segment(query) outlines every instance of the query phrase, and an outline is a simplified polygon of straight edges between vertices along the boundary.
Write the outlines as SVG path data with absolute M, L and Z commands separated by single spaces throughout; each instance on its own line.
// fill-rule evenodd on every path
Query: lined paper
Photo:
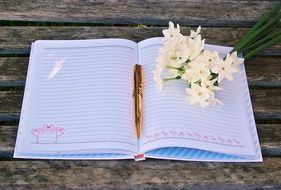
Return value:
M 186 96 L 185 91 L 186 83 L 178 81 L 172 81 L 166 82 L 162 92 L 158 91 L 152 78 L 152 70 L 154 70 L 158 53 L 160 46 L 161 38 L 156 38 L 143 41 L 139 44 L 139 61 L 143 66 L 145 75 L 144 78 L 144 126 L 143 135 L 141 141 L 141 151 L 144 152 L 154 149 L 164 147 L 180 147 L 195 148 L 205 150 L 242 155 L 254 155 L 249 130 L 247 123 L 247 115 L 243 100 L 243 93 L 240 84 L 242 84 L 241 75 L 237 74 L 234 77 L 234 81 L 224 81 L 220 84 L 223 90 L 217 92 L 217 97 L 224 102 L 224 106 L 219 106 L 209 107 L 204 109 L 195 105 L 190 105 L 184 100 Z M 226 53 L 227 49 L 218 49 L 221 51 Z
M 30 82 L 28 90 L 25 95 L 25 109 L 22 117 L 20 139 L 24 139 L 25 141 L 20 142 L 18 151 L 24 153 L 49 153 L 50 155 L 61 154 L 66 152 L 77 153 L 81 152 L 94 153 L 124 153 L 133 155 L 137 150 L 137 141 L 134 129 L 134 121 L 132 91 L 133 67 L 137 60 L 137 44 L 129 40 L 113 39 L 104 39 L 102 40 L 48 41 L 37 41 L 35 44 L 35 51 L 34 59 L 30 65 Z

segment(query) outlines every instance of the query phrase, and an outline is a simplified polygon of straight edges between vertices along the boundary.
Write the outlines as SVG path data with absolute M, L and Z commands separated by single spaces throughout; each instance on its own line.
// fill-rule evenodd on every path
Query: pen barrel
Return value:
M 142 121 L 142 95 L 138 94 L 136 94 L 134 98 L 135 100 L 135 123 L 137 136 L 139 139 L 141 135 Z
M 134 98 L 135 105 L 134 103 L 135 111 L 135 124 L 137 136 L 137 138 L 140 138 L 141 134 L 142 124 L 142 66 L 137 64 L 135 65 L 134 74 L 134 90 L 133 94 Z

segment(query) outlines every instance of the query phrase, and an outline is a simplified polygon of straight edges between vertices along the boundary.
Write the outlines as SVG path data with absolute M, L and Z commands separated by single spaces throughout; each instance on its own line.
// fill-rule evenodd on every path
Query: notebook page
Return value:
M 33 47 L 31 60 L 29 66 L 27 81 L 20 122 L 17 142 L 15 156 L 26 155 L 28 152 L 36 158 L 36 153 L 47 153 L 54 156 L 65 153 L 113 153 L 132 154 L 136 152 L 137 142 L 134 127 L 133 101 L 131 93 L 132 91 L 133 67 L 136 62 L 137 44 L 129 40 L 113 39 L 104 39 L 102 40 L 49 41 L 36 41 Z
M 160 93 L 156 88 L 153 80 L 151 71 L 154 70 L 156 60 L 160 46 L 161 38 L 154 38 L 143 41 L 139 43 L 139 62 L 143 65 L 144 71 L 144 117 L 144 128 L 141 140 L 141 151 L 144 152 L 163 147 L 185 147 L 238 155 L 243 155 L 254 156 L 255 154 L 252 145 L 252 141 L 247 119 L 248 115 L 246 111 L 243 98 L 244 94 L 241 88 L 242 79 L 240 74 L 236 74 L 233 81 L 224 81 L 220 84 L 223 90 L 217 92 L 217 97 L 224 102 L 224 106 L 219 106 L 204 108 L 197 106 L 188 104 L 185 100 L 186 95 L 184 89 L 186 85 L 182 82 L 178 81 L 173 81 L 167 82 Z

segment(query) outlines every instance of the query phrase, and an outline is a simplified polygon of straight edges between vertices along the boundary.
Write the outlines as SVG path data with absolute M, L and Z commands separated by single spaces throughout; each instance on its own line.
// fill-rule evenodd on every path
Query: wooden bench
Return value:
M 205 1 L 169 1 L 159 2 L 155 0 L 149 1 L 139 1 L 135 0 L 118 2 L 114 1 L 71 1 L 65 0 L 57 1 L 53 0 L 49 1 L 13 0 L 15 1 L 0 1 L 0 123 L 0 189 L 18 188 L 23 189 L 57 189 L 66 188 L 89 189 L 121 189 L 143 189 L 150 188 L 169 189 L 173 188 L 180 189 L 281 189 L 281 57 L 281 44 L 276 45 L 245 63 L 246 67 L 254 111 L 264 159 L 264 163 L 216 163 L 188 162 L 157 160 L 148 160 L 144 162 L 135 162 L 130 160 L 118 161 L 85 161 L 21 160 L 12 158 L 19 118 L 31 42 L 38 39 L 79 39 L 112 38 L 126 38 L 138 41 L 151 37 L 162 36 L 161 31 L 166 28 L 170 20 L 180 23 L 185 34 L 192 27 L 202 25 L 203 36 L 207 39 L 207 43 L 232 46 L 236 43 L 264 12 L 269 9 L 279 1 L 225 1 L 221 0 Z

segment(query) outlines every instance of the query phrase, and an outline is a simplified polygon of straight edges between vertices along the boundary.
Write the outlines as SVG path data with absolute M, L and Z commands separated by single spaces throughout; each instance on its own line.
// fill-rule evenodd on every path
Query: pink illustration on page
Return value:
M 221 136 L 217 136 L 202 134 L 198 132 L 187 131 L 176 131 L 172 130 L 168 131 L 162 130 L 161 131 L 160 133 L 157 132 L 145 135 L 146 142 L 144 143 L 147 143 L 151 141 L 162 139 L 173 138 L 177 138 L 195 140 L 200 141 L 226 145 L 233 146 L 241 147 L 242 146 L 240 140 L 236 139 L 233 139 L 225 138 Z
M 58 138 L 62 136 L 64 134 L 65 130 L 64 128 L 54 126 L 54 124 L 47 124 L 41 127 L 35 128 L 31 130 L 32 135 L 36 137 L 36 142 L 37 144 L 44 143 L 58 143 Z

